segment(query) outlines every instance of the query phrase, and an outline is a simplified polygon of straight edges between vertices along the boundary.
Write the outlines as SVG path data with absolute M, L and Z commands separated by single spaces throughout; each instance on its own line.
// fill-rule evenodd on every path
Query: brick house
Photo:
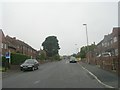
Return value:
M 94 51 L 96 54 L 96 56 L 106 52 L 109 52 L 111 55 L 108 57 L 95 57 L 97 64 L 101 66 L 102 68 L 110 70 L 116 70 L 118 73 L 118 66 L 120 66 L 120 64 L 117 62 L 120 62 L 119 57 L 120 59 L 119 53 L 120 53 L 119 49 L 120 51 L 120 43 L 119 45 L 120 41 L 120 36 L 119 38 L 120 32 L 120 27 L 115 27 L 114 29 L 113 27 L 112 33 L 104 36 L 104 38 L 101 42 L 97 44 L 97 46 Z
M 5 53 L 11 51 L 11 52 L 15 52 L 15 48 L 14 45 L 7 40 L 2 30 L 1 29 L 2 35 L 2 42 L 0 46 L 1 46 L 2 52 L 2 56 L 5 56 Z
M 13 53 L 13 52 L 16 53 L 20 53 L 31 57 L 32 58 L 36 58 L 37 54 L 37 51 L 31 47 L 31 46 L 24 42 L 20 40 L 16 39 L 16 37 L 11 37 L 7 35 L 6 37 L 1 29 L 2 35 L 2 41 L 1 45 L 2 49 L 2 55 L 6 55 L 4 54 L 9 51 Z
M 2 38 L 4 34 L 3 33 L 1 29 L 0 30 L 0 58 L 2 55 Z
M 113 28 L 113 30 L 111 34 L 105 35 L 103 40 L 99 43 L 97 45 L 96 51 L 95 51 L 97 55 L 100 54 L 104 53 L 105 52 L 110 52 L 112 56 L 118 56 L 118 31 L 120 28 Z
M 119 27 L 118 34 L 118 73 L 120 76 L 120 29 Z
M 107 35 L 104 35 L 103 41 L 102 39 L 96 46 L 96 48 L 94 48 L 94 50 L 87 53 L 86 55 L 87 59 L 89 57 L 90 64 L 96 64 L 101 67 L 101 68 L 106 69 L 110 71 L 114 71 L 118 73 L 119 71 L 120 73 L 120 68 L 119 70 L 120 66 L 120 27 L 114 27 L 111 33 Z M 107 56 L 100 56 L 105 53 L 109 53 L 111 55 Z

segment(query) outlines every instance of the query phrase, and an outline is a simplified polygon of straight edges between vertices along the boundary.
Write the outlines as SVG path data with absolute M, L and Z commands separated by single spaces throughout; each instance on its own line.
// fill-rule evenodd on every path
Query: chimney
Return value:
M 14 40 L 16 40 L 16 37 L 13 37 Z

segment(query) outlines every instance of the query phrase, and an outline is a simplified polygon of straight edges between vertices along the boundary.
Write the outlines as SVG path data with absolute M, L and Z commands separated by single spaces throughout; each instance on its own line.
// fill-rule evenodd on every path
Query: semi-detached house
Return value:
M 110 52 L 112 56 L 118 56 L 118 42 L 119 40 L 118 35 L 120 31 L 120 28 L 113 28 L 112 33 L 107 35 L 105 35 L 103 40 L 100 40 L 102 41 L 97 44 L 96 53 L 97 55 L 100 54 L 107 52 Z
M 15 53 L 20 53 L 31 57 L 32 58 L 36 58 L 37 54 L 37 50 L 36 50 L 29 45 L 23 41 L 16 39 L 16 37 L 11 37 L 7 35 L 6 37 L 1 29 L 0 31 L 2 34 L 2 41 L 0 45 L 2 49 L 2 55 L 5 56 L 5 53 L 9 51 Z

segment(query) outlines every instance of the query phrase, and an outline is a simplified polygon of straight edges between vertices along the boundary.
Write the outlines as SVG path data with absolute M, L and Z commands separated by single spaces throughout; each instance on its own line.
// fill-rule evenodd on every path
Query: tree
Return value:
M 47 53 L 45 54 L 49 57 L 51 57 L 58 54 L 60 48 L 58 42 L 57 37 L 55 36 L 49 36 L 49 38 L 48 36 L 42 44 L 43 48 L 43 50 Z
M 86 47 L 83 46 L 80 51 L 80 56 L 81 58 L 85 58 L 86 56 L 86 50 L 87 52 Z
M 96 46 L 95 44 L 92 44 L 88 46 L 83 46 L 80 51 L 80 57 L 82 58 L 86 58 L 86 54 L 90 51 L 95 51 L 93 50 L 97 47 Z M 89 49 L 88 50 L 88 48 L 89 48 Z
M 44 60 L 46 60 L 46 54 L 44 50 L 41 50 L 40 52 L 40 56 L 39 54 L 37 59 Z

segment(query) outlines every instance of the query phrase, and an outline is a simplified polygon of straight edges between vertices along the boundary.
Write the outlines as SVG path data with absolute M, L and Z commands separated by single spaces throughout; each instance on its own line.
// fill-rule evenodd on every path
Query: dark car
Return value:
M 26 61 L 22 64 L 20 66 L 21 71 L 30 70 L 35 71 L 33 70 L 38 69 L 39 63 L 36 59 L 29 59 L 25 60 Z

